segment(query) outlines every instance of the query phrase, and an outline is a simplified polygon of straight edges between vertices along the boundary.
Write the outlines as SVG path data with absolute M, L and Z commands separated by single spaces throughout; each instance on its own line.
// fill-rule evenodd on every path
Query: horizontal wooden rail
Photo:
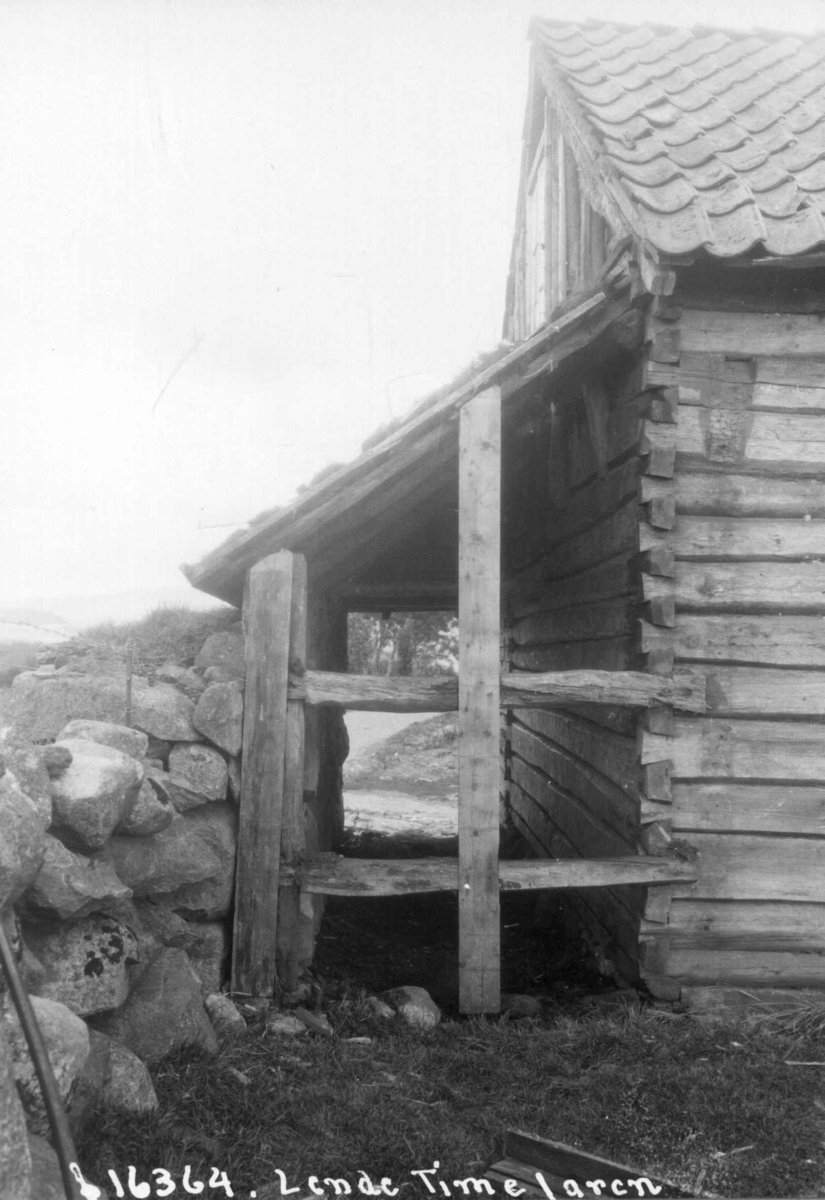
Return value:
M 587 670 L 544 673 L 506 673 L 501 675 L 501 708 L 543 707 L 583 703 L 593 703 L 640 708 L 669 704 L 679 710 L 700 713 L 706 711 L 704 674 L 692 670 L 676 674 L 673 678 L 636 672 Z M 458 681 L 456 676 L 392 677 L 309 671 L 290 677 L 289 700 L 302 700 L 311 705 L 340 705 L 353 710 L 406 712 L 456 711 L 458 707 Z
M 378 897 L 405 894 L 458 890 L 458 862 L 457 858 L 392 859 L 386 860 L 346 858 L 333 854 L 322 854 L 293 866 L 281 865 L 281 882 L 297 881 L 304 892 L 317 894 Z M 551 859 L 501 860 L 498 865 L 500 888 L 507 890 L 527 890 L 561 888 L 608 887 L 630 884 L 653 885 L 691 882 L 697 878 L 696 867 L 691 863 L 663 858 L 640 856 L 610 859 Z

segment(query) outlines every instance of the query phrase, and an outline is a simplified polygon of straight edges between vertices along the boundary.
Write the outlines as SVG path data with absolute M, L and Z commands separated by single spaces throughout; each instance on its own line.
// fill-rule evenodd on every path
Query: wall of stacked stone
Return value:
M 244 652 L 241 632 L 224 632 L 210 636 L 190 668 L 169 662 L 150 678 L 133 676 L 129 697 L 123 668 L 104 674 L 94 659 L 80 657 L 16 676 L 0 721 L 0 914 L 44 1034 L 60 1088 L 77 1131 L 101 1095 L 138 1112 L 157 1103 L 146 1066 L 187 1040 L 216 1048 L 215 1024 L 240 1017 L 219 991 L 226 978 L 236 847 L 243 709 Z M 47 1131 L 42 1101 L 11 1001 L 0 981 L 0 1194 L 7 1200 L 25 1200 L 45 1192 L 37 1172 L 56 1170 L 56 1161 L 43 1136 Z

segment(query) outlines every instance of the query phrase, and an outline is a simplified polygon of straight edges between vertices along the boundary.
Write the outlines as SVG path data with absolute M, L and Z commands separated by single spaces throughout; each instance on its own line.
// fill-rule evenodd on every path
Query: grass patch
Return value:
M 184 605 L 160 605 L 140 619 L 128 622 L 102 622 L 82 630 L 76 639 L 60 647 L 62 656 L 85 651 L 96 656 L 125 663 L 128 652 L 132 651 L 133 670 L 135 674 L 150 675 L 169 660 L 183 666 L 190 665 L 210 634 L 225 631 L 236 625 L 240 618 L 237 608 L 224 606 L 206 610 L 193 610 Z
M 194 1047 L 179 1052 L 152 1069 L 160 1110 L 141 1118 L 101 1110 L 79 1150 L 85 1176 L 105 1184 L 110 1166 L 125 1180 L 128 1163 L 145 1179 L 161 1165 L 179 1182 L 188 1163 L 194 1179 L 207 1180 L 212 1166 L 225 1170 L 237 1197 L 276 1182 L 276 1167 L 305 1195 L 308 1175 L 348 1178 L 356 1195 L 359 1169 L 404 1185 L 401 1196 L 426 1195 L 426 1188 L 409 1172 L 441 1163 L 437 1177 L 447 1181 L 481 1174 L 501 1153 L 503 1131 L 511 1125 L 622 1161 L 690 1190 L 695 1185 L 721 1196 L 820 1196 L 825 1179 L 821 1069 L 789 1067 L 784 1060 L 825 1059 L 823 1027 L 785 1033 L 755 1023 L 719 1024 L 647 1010 L 618 1017 L 552 1015 L 544 1020 L 469 1019 L 447 1022 L 425 1035 L 370 1016 L 362 993 L 350 993 L 328 1008 L 336 1039 L 279 1037 L 267 1032 L 262 1018 L 212 1059 Z M 373 1038 L 369 1045 L 346 1042 L 353 1035 Z

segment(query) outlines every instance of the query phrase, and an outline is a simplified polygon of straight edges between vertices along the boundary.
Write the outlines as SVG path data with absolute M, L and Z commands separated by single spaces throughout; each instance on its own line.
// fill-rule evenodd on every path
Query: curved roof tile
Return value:
M 700 249 L 722 258 L 754 252 L 782 255 L 805 254 L 825 240 L 825 38 L 700 28 L 624 27 L 598 21 L 577 25 L 537 19 L 532 26 L 536 47 L 554 74 L 567 83 L 607 162 L 609 186 L 624 191 L 636 216 L 637 232 L 663 255 L 685 255 Z

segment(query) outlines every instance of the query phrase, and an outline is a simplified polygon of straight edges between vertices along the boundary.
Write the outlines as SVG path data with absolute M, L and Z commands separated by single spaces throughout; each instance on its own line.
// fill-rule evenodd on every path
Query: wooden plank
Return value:
M 501 396 L 498 388 L 492 388 L 475 398 L 461 410 L 459 456 L 459 680 L 458 684 L 459 770 L 459 1006 L 462 1013 L 497 1012 L 500 1004 L 500 920 L 498 874 L 499 819 L 498 771 L 499 709 L 500 576 Z
M 403 611 L 452 609 L 457 607 L 458 595 L 457 581 L 451 580 L 408 580 L 388 582 L 347 583 L 336 589 L 335 594 L 351 611 L 366 612 L 372 611 L 381 612 L 395 608 Z
M 756 361 L 756 377 L 752 400 L 753 407 L 789 409 L 812 409 L 825 411 L 825 359 L 767 358 L 759 356 Z
M 330 854 L 313 857 L 297 867 L 283 867 L 284 879 L 297 879 L 303 892 L 310 894 L 375 897 L 449 891 L 459 891 L 463 873 L 456 858 L 415 859 L 356 859 Z M 596 888 L 691 882 L 696 876 L 695 865 L 681 861 L 641 856 L 621 856 L 612 858 L 526 859 L 497 861 L 496 902 L 499 890 L 528 890 Z
M 627 503 L 594 525 L 561 543 L 550 542 L 544 562 L 544 578 L 550 580 L 570 575 L 611 559 L 623 549 L 636 548 L 638 536 L 637 531 L 642 514 L 634 496 Z
M 773 781 L 794 783 L 825 784 L 825 740 L 822 723 L 791 721 L 747 720 L 679 717 L 676 721 L 676 736 L 672 743 L 674 776 L 679 779 L 736 779 L 740 781 Z M 642 735 L 650 739 L 656 735 Z
M 825 988 L 825 955 L 821 951 L 807 952 L 703 949 L 683 947 L 671 949 L 667 957 L 667 973 L 676 979 L 688 981 L 693 985 L 786 987 L 811 988 Z
M 551 668 L 555 671 L 570 672 L 580 670 L 604 670 L 614 672 L 623 672 L 639 665 L 639 657 L 636 637 L 630 637 L 563 643 L 537 648 L 514 648 L 511 655 L 511 662 L 513 666 L 528 672 L 547 672 Z
M 741 459 L 751 463 L 767 466 L 776 463 L 801 466 L 807 464 L 820 468 L 825 464 L 825 414 L 803 415 L 793 413 L 756 411 L 729 414 L 730 418 L 741 417 L 743 424 L 743 440 L 741 448 Z M 718 436 L 713 427 L 712 414 L 721 410 L 680 405 L 678 424 L 675 428 L 677 454 L 694 457 L 709 457 L 712 437 Z M 651 446 L 665 442 L 665 437 L 647 434 Z M 657 426 L 662 431 L 674 430 L 672 426 Z
M 664 1190 L 669 1195 L 683 1197 L 691 1194 L 679 1190 L 672 1185 L 634 1167 L 628 1167 L 559 1142 L 555 1142 L 515 1129 L 509 1129 L 505 1137 L 504 1152 L 508 1159 L 517 1160 L 534 1169 L 563 1180 L 571 1180 L 588 1188 L 591 1181 L 601 1180 L 601 1187 L 593 1189 L 592 1195 L 623 1195 L 658 1194 Z M 641 1182 L 634 1187 L 633 1181 L 649 1180 L 650 1187 Z M 561 1192 L 571 1194 L 566 1187 Z
M 699 611 L 747 613 L 751 612 L 814 613 L 822 614 L 825 607 L 825 564 L 821 562 L 740 562 L 724 563 L 705 561 L 701 562 L 680 562 L 676 563 L 675 594 L 677 606 Z M 642 575 L 643 596 L 648 601 L 658 596 L 674 594 L 672 581 L 649 575 Z
M 568 750 L 523 727 L 520 722 L 514 721 L 510 728 L 512 752 L 525 762 L 539 768 L 548 778 L 553 780 L 572 796 L 589 807 L 597 819 L 619 831 L 627 841 L 633 840 L 637 829 L 637 800 L 616 783 Z M 547 782 L 545 778 L 533 792 L 539 800 L 547 791 Z
M 777 357 L 794 356 L 815 357 L 823 353 L 823 327 L 820 315 L 792 315 L 785 313 L 748 313 L 704 312 L 686 309 L 683 313 L 680 323 L 683 350 L 690 352 L 773 356 Z
M 783 784 L 697 783 L 677 783 L 673 786 L 673 809 L 674 831 L 768 832 L 825 837 L 825 787 Z
M 771 519 L 744 517 L 680 516 L 671 531 L 663 534 L 644 525 L 640 527 L 639 549 L 643 551 L 665 544 L 673 549 L 677 558 L 755 559 L 798 559 L 825 558 L 825 520 Z
M 287 686 L 289 658 L 293 555 L 282 551 L 256 564 L 249 572 L 248 601 L 245 612 L 247 660 L 243 754 L 237 860 L 232 969 L 232 991 L 262 997 L 273 995 L 276 975 L 277 919 L 286 738 Z
M 703 899 L 720 899 L 825 903 L 825 841 L 821 838 L 694 832 L 689 837 L 690 844 L 697 852 L 698 881 L 694 890 L 695 897 Z
M 628 736 L 605 728 L 577 713 L 566 711 L 532 710 L 514 709 L 513 714 L 518 721 L 534 732 L 554 742 L 594 768 L 621 788 L 624 793 L 635 799 L 639 799 L 638 772 L 638 754 L 635 736 Z
M 564 895 L 559 897 L 566 909 L 574 913 L 577 928 L 587 927 L 597 945 L 611 944 L 611 956 L 618 970 L 632 979 L 636 971 L 639 923 L 645 888 L 639 885 L 598 887 L 564 891 Z M 549 813 L 515 783 L 511 782 L 511 815 L 516 827 L 539 858 L 550 855 L 554 860 L 577 861 L 583 856 L 553 821 Z
M 515 621 L 509 633 L 515 644 L 520 646 L 541 645 L 580 640 L 597 640 L 629 635 L 635 627 L 637 605 L 632 597 L 627 596 L 589 603 L 584 601 L 578 606 L 549 613 L 538 614 Z
M 608 517 L 630 499 L 636 500 L 640 470 L 639 460 L 634 457 L 615 466 L 604 475 L 591 478 L 575 491 L 575 499 L 572 503 L 566 488 L 560 503 L 554 506 L 551 523 L 544 521 L 543 535 L 548 545 L 567 540 L 591 528 L 600 520 Z M 562 447 L 565 458 L 569 467 L 570 443 L 565 439 Z M 535 492 L 531 486 L 527 491 L 527 503 L 535 505 Z M 593 457 L 592 450 L 588 450 L 588 463 L 592 465 Z
M 638 584 L 636 565 L 636 546 L 631 553 L 623 553 L 597 566 L 565 579 L 554 580 L 551 585 L 544 577 L 544 564 L 507 581 L 506 590 L 513 619 L 539 612 L 553 611 L 574 606 L 581 601 L 582 596 L 587 596 L 589 603 L 622 595 L 635 595 Z
M 624 814 L 618 812 L 613 823 L 600 818 L 605 806 L 598 795 L 594 802 L 591 787 L 589 796 L 584 800 L 559 783 L 553 776 L 549 778 L 528 765 L 516 752 L 511 759 L 511 779 L 545 811 L 558 829 L 576 849 L 579 854 L 588 857 L 612 857 L 636 853 L 638 848 L 636 831 L 627 820 L 621 821 Z
M 825 518 L 825 480 L 813 478 L 785 478 L 758 474 L 716 473 L 680 471 L 674 483 L 645 476 L 641 481 L 641 501 L 648 502 L 662 495 L 671 495 L 675 486 L 678 513 L 688 515 L 714 515 L 730 517 L 748 517 Z
M 808 717 L 825 715 L 825 672 L 807 669 L 788 670 L 772 667 L 720 666 L 706 670 L 707 690 L 707 711 L 721 716 Z
M 673 947 L 680 948 L 750 951 L 775 951 L 799 953 L 822 952 L 825 948 L 825 905 L 809 903 L 796 903 L 675 899 L 671 905 L 667 934 Z
M 656 677 L 640 672 L 588 670 L 544 673 L 512 672 L 498 675 L 499 635 L 496 631 L 496 701 L 502 708 L 557 705 L 591 702 L 643 708 L 664 703 L 686 711 L 699 712 L 705 709 L 704 688 L 701 673 L 685 672 L 670 678 Z M 308 671 L 301 675 L 291 675 L 289 683 L 289 698 L 313 705 L 340 705 L 353 710 L 415 712 L 461 711 L 461 676 L 426 676 L 415 677 L 358 675 L 332 672 Z
M 672 646 L 677 658 L 684 661 L 723 660 L 732 663 L 794 667 L 825 667 L 825 618 L 821 616 L 796 616 L 779 613 L 769 616 L 731 614 L 722 615 L 678 613 L 675 630 L 668 632 L 641 621 L 641 649 L 645 654 L 666 644 Z

